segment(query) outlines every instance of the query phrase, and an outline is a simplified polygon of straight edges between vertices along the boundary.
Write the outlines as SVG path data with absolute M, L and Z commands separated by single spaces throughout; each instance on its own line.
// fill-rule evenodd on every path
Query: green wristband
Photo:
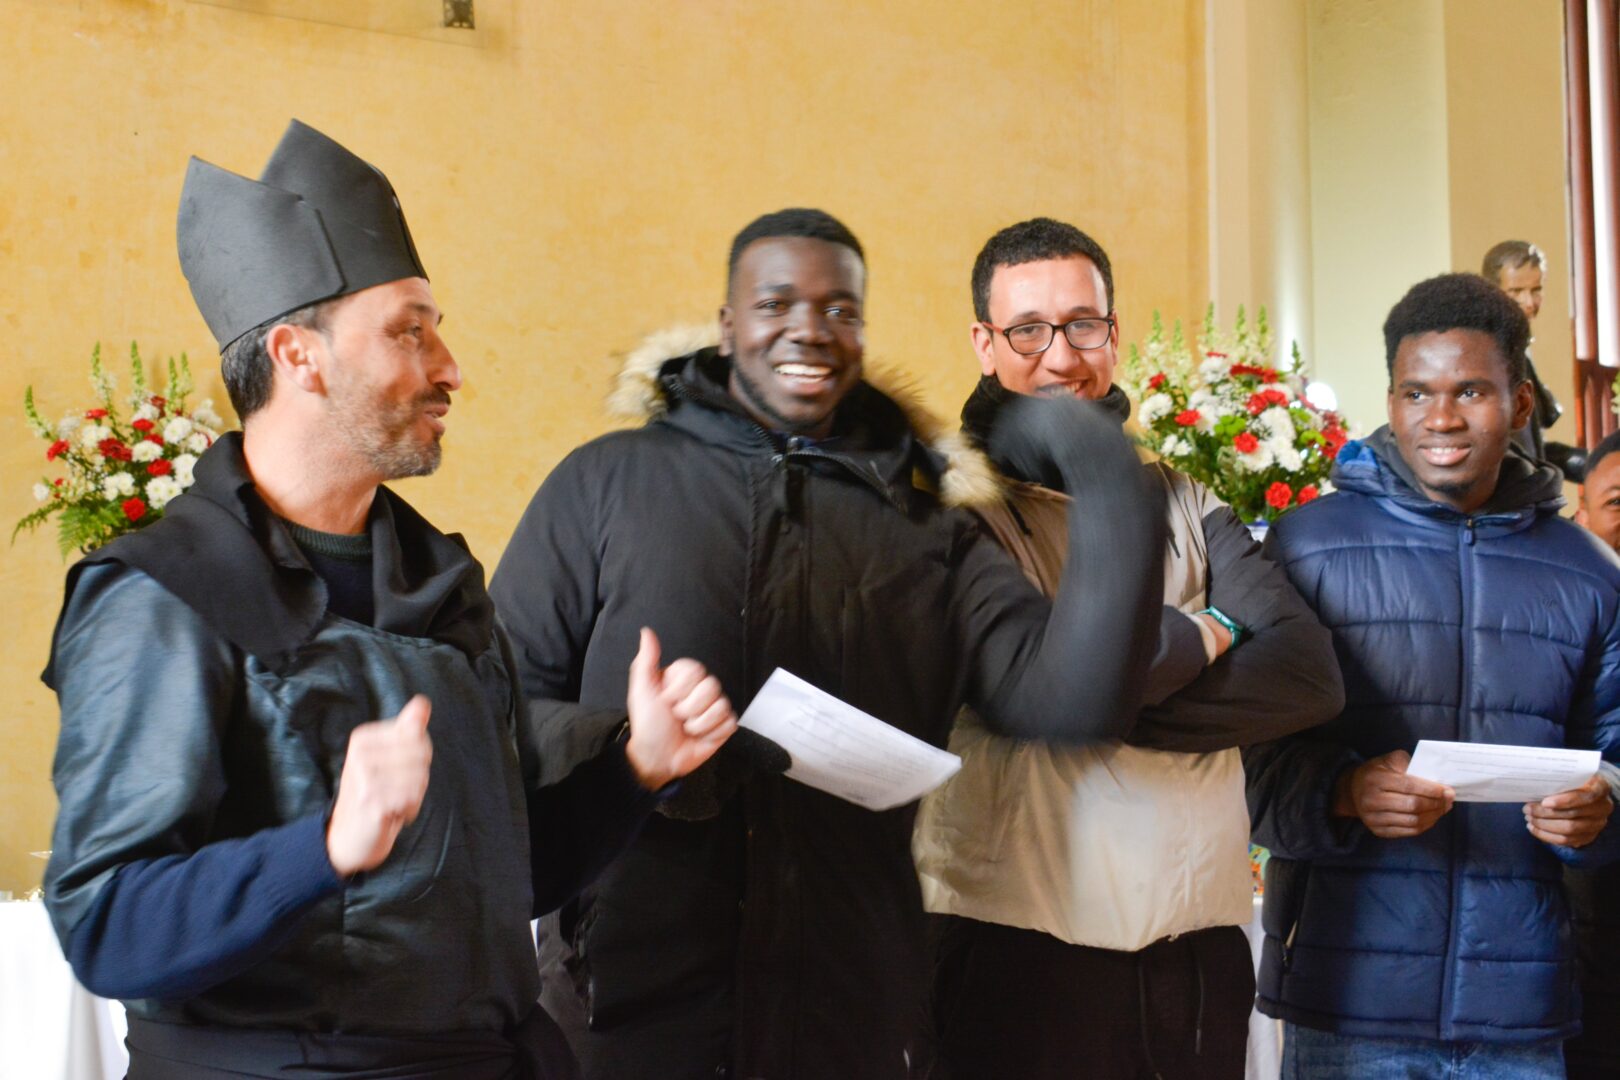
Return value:
M 1214 619 L 1229 631 L 1232 637 L 1232 647 L 1236 647 L 1247 634 L 1246 629 L 1217 608 L 1210 606 L 1197 613 L 1208 615 Z

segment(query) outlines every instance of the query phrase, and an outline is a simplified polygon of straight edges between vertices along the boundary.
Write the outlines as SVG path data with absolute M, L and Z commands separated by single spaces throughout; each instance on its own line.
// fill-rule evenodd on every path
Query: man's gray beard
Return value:
M 430 475 L 438 468 L 443 453 L 438 436 L 426 443 L 415 443 L 410 433 L 425 401 L 412 403 L 406 407 L 395 407 L 382 414 L 374 410 L 360 411 L 352 407 L 349 399 L 334 407 L 332 420 L 366 464 L 386 481 L 409 477 Z

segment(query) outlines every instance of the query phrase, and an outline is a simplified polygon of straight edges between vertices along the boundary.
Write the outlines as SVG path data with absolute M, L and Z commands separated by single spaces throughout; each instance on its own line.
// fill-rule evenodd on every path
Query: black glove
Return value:
M 680 780 L 677 792 L 658 806 L 658 812 L 670 819 L 692 821 L 710 820 L 718 816 L 722 806 L 742 784 L 757 775 L 774 775 L 786 771 L 792 764 L 791 756 L 775 742 L 749 729 L 739 728 L 707 762 Z
M 988 448 L 993 461 L 1005 472 L 1078 497 L 1089 490 L 1130 488 L 1143 489 L 1143 470 L 1134 449 L 1124 435 L 1118 419 L 1094 403 L 1079 400 L 1023 396 L 1002 406 L 991 433 Z

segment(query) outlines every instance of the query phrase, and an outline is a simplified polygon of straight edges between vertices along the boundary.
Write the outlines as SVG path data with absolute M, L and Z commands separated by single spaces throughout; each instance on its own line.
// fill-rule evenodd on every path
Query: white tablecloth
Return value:
M 42 902 L 0 902 L 0 1080 L 120 1080 L 127 1070 L 127 1054 L 122 1043 L 127 1029 L 122 1006 L 95 997 L 78 984 L 63 957 Z
M 1280 1022 L 1253 1010 L 1250 1019 L 1246 1076 L 1248 1080 L 1277 1080 L 1280 1074 L 1282 1031 Z M 1262 900 L 1257 897 L 1254 902 L 1252 920 L 1244 930 L 1249 941 L 1256 970 L 1258 971 L 1263 939 L 1261 924 Z
M 94 997 L 76 982 L 61 952 L 41 902 L 0 902 L 0 1080 L 121 1080 L 127 1068 L 127 1054 L 122 1043 L 127 1029 L 121 1005 Z M 1250 1021 L 1247 1080 L 1276 1080 L 1280 1071 L 1281 1028 L 1279 1022 L 1255 1012 Z M 1252 919 L 1246 930 L 1258 969 L 1261 944 L 1261 901 L 1256 898 Z

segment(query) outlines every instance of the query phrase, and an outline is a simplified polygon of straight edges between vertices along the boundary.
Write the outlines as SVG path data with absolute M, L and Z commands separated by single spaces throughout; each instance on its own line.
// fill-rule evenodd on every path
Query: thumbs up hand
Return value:
M 351 732 L 336 801 L 327 829 L 327 853 L 335 872 L 344 877 L 376 868 L 386 860 L 401 830 L 417 818 L 428 786 L 433 744 L 427 730 L 432 705 L 425 696 L 415 695 L 394 718 L 359 725 Z
M 642 628 L 639 652 L 630 666 L 627 699 L 630 735 L 624 750 L 643 787 L 656 791 L 674 779 L 683 777 L 707 760 L 737 729 L 737 718 L 717 679 L 695 660 L 681 658 L 662 669 L 659 639 L 650 628 Z

